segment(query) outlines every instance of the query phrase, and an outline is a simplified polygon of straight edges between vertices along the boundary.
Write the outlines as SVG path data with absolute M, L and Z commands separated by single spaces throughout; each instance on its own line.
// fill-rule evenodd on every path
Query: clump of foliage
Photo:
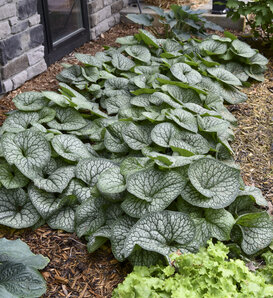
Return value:
M 196 254 L 174 254 L 171 256 L 172 262 L 170 266 L 135 267 L 132 273 L 127 276 L 123 283 L 119 284 L 113 293 L 113 298 L 153 297 L 194 297 L 196 298 L 211 297 L 272 297 L 273 291 L 273 285 L 268 283 L 262 276 L 249 271 L 242 260 L 236 259 L 232 259 L 228 260 L 228 255 L 229 249 L 224 244 L 219 242 L 215 245 L 210 241 L 207 249 L 203 248 Z M 267 265 L 264 270 L 270 270 Z M 272 277 L 272 265 L 270 271 Z M 272 259 L 272 251 L 270 254 Z
M 34 255 L 26 244 L 20 240 L 8 240 L 2 237 L 0 240 L 0 297 L 15 298 L 29 298 L 42 296 L 46 291 L 46 284 L 42 276 L 38 270 L 45 268 L 49 261 L 49 259 L 40 255 Z
M 75 55 L 84 66 L 74 65 L 62 71 L 58 76 L 60 83 L 60 92 L 28 92 L 17 95 L 13 101 L 18 109 L 8 116 L 1 129 L 0 172 L 0 224 L 19 229 L 46 223 L 52 228 L 76 233 L 80 237 L 87 237 L 89 251 L 92 252 L 110 239 L 113 253 L 117 260 L 122 261 L 127 257 L 133 264 L 151 264 L 177 250 L 195 252 L 211 238 L 238 243 L 245 253 L 251 255 L 268 246 L 273 239 L 273 224 L 268 214 L 256 206 L 268 206 L 259 189 L 243 185 L 238 168 L 234 162 L 229 142 L 233 139 L 232 127 L 236 120 L 224 105 L 224 101 L 236 104 L 247 99 L 240 89 L 250 76 L 262 80 L 262 73 L 252 73 L 257 68 L 262 69 L 268 60 L 241 41 L 213 36 L 203 41 L 193 40 L 184 44 L 168 39 L 157 39 L 147 31 L 141 29 L 139 34 L 118 39 L 121 48 L 110 48 L 93 56 L 82 54 Z
M 243 2 L 245 1 L 233 0 L 227 0 L 227 7 L 231 9 L 229 11 L 227 16 L 231 16 L 234 21 L 237 21 L 243 15 L 246 19 L 247 23 L 251 28 L 254 37 L 263 39 L 265 43 L 270 43 L 273 49 L 273 0 L 262 0 L 256 1 L 258 0 Z
M 189 6 L 170 5 L 170 11 L 165 11 L 159 7 L 153 6 L 147 6 L 151 9 L 158 15 L 156 17 L 160 23 L 164 26 L 164 32 L 162 36 L 161 29 L 162 28 L 153 26 L 154 21 L 154 17 L 149 14 L 128 14 L 127 18 L 134 22 L 134 23 L 146 26 L 152 31 L 155 36 L 159 37 L 168 38 L 172 38 L 176 37 L 180 40 L 188 40 L 193 36 L 202 38 L 207 36 L 206 30 L 209 29 L 223 31 L 222 27 L 219 26 L 209 21 L 201 15 L 207 12 L 206 10 L 191 10 Z

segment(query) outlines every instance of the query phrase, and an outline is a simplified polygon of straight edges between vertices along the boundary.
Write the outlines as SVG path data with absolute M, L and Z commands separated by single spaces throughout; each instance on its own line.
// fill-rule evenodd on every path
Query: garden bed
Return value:
M 9 229 L 0 229 L 0 237 L 4 236 L 10 239 L 20 238 L 29 244 L 34 252 L 43 254 L 52 260 L 43 273 L 48 285 L 48 291 L 45 297 L 110 297 L 113 289 L 123 278 L 130 269 L 128 263 L 119 263 L 113 257 L 110 249 L 107 245 L 93 254 L 88 254 L 85 245 L 74 234 L 70 234 L 59 231 L 53 231 L 45 226 L 34 231 L 16 231 Z M 249 97 L 248 101 L 239 105 L 229 106 L 238 120 L 238 125 L 235 141 L 232 145 L 236 155 L 236 161 L 240 163 L 244 180 L 247 185 L 254 184 L 261 189 L 267 200 L 273 200 L 272 145 L 272 103 L 273 95 L 270 90 L 273 86 L 272 76 L 273 70 L 273 62 L 271 58 L 264 83 L 252 85 L 246 92 Z M 17 94 L 26 91 L 56 90 L 58 85 L 55 76 L 62 68 L 59 62 L 51 66 L 45 73 L 26 83 L 20 88 L 10 93 L 0 100 L 0 126 L 4 118 L 4 113 L 14 108 L 10 100 Z M 118 25 L 95 42 L 91 42 L 76 50 L 77 52 L 93 54 L 103 49 L 102 45 L 114 45 L 115 39 L 119 36 L 131 35 L 137 32 L 137 26 Z M 72 53 L 62 59 L 61 63 L 76 63 Z

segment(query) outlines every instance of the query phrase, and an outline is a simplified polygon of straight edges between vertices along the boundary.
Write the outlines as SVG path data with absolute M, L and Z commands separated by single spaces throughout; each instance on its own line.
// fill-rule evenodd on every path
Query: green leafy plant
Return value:
M 258 268 L 257 272 L 263 277 L 268 284 L 273 284 L 273 255 L 272 250 L 269 250 L 261 256 L 265 259 L 265 265 L 260 268 Z
M 93 56 L 81 54 L 75 54 L 83 66 L 73 65 L 63 70 L 58 76 L 60 83 L 59 93 L 49 91 L 20 93 L 13 100 L 18 110 L 11 113 L 1 128 L 0 163 L 0 224 L 19 229 L 47 223 L 51 228 L 74 232 L 88 240 L 88 248 L 91 253 L 109 239 L 115 256 L 120 262 L 127 258 L 134 264 L 153 264 L 178 249 L 184 252 L 197 250 L 211 238 L 238 243 L 246 254 L 253 254 L 268 246 L 273 239 L 273 225 L 268 213 L 254 206 L 266 207 L 267 203 L 258 189 L 243 184 L 238 167 L 234 162 L 229 142 L 233 139 L 232 127 L 237 121 L 224 105 L 224 101 L 236 104 L 247 99 L 240 89 L 248 81 L 251 66 L 264 66 L 268 60 L 245 44 L 227 37 L 213 36 L 201 42 L 192 40 L 184 44 L 168 39 L 158 39 L 145 30 L 140 30 L 139 34 L 117 39 L 122 46 L 118 48 L 110 48 Z M 231 57 L 237 58 L 239 62 L 218 63 Z
M 8 240 L 2 237 L 0 240 L 0 297 L 8 297 L 12 298 L 21 297 L 29 298 L 32 297 L 41 297 L 46 291 L 46 284 L 42 276 L 38 270 L 44 269 L 49 262 L 49 259 L 40 255 L 34 255 L 26 244 L 20 240 Z
M 242 260 L 236 259 L 228 259 L 228 255 L 229 249 L 222 243 L 213 244 L 210 240 L 209 245 L 207 249 L 203 248 L 196 254 L 173 254 L 171 257 L 172 263 L 168 266 L 136 267 L 113 292 L 113 298 L 154 297 L 250 297 L 271 297 L 273 293 L 273 285 L 266 280 L 262 275 L 256 273 L 250 272 Z M 272 252 L 267 254 L 272 258 Z M 261 271 L 269 269 L 266 265 L 266 269 L 262 269 Z M 271 278 L 272 276 L 272 268 L 271 270 Z
M 194 36 L 203 38 L 207 36 L 206 30 L 209 29 L 223 31 L 223 28 L 214 23 L 210 22 L 205 18 L 201 15 L 207 12 L 206 10 L 191 10 L 189 6 L 181 6 L 174 4 L 170 6 L 170 10 L 166 11 L 158 7 L 154 6 L 150 6 L 146 7 L 153 10 L 156 14 L 156 19 L 163 25 L 164 29 L 163 36 L 160 30 L 155 26 L 153 26 L 155 19 L 152 15 L 148 14 L 128 14 L 126 17 L 135 23 L 146 26 L 158 37 L 168 38 L 172 38 L 176 37 L 180 40 L 187 40 Z
M 273 48 L 273 21 L 272 23 L 273 15 L 273 1 L 271 0 L 247 1 L 247 2 L 236 0 L 228 0 L 227 5 L 230 9 L 227 16 L 231 16 L 234 21 L 238 20 L 243 15 L 246 19 L 247 23 L 251 28 L 254 37 L 258 37 L 264 40 L 265 43 L 270 43 Z

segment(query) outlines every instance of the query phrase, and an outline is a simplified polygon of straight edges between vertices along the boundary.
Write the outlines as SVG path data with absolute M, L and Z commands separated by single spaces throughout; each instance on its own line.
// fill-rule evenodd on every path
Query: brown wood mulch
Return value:
M 172 4 L 181 5 L 191 5 L 192 8 L 197 8 L 199 5 L 208 3 L 208 2 L 212 0 L 208 0 L 171 0 L 145 0 L 145 3 L 165 9 L 170 9 L 170 7 Z
M 30 246 L 33 252 L 47 256 L 51 261 L 42 273 L 47 283 L 48 290 L 44 297 L 111 297 L 112 290 L 122 281 L 131 268 L 128 263 L 119 263 L 114 259 L 109 245 L 105 245 L 93 254 L 87 254 L 86 244 L 74 234 L 69 234 L 62 231 L 51 230 L 48 226 L 44 226 L 34 231 L 30 230 L 24 230 L 20 231 L 6 228 L 0 226 L 0 237 L 5 237 L 9 239 L 15 239 L 20 238 Z M 272 107 L 273 97 L 273 58 L 271 57 L 265 81 L 259 84 L 255 84 L 245 90 L 249 97 L 248 101 L 239 105 L 228 106 L 238 120 L 238 126 L 235 130 L 236 137 L 232 145 L 235 152 L 235 160 L 241 164 L 243 179 L 247 185 L 254 185 L 260 188 L 267 199 L 273 201 L 273 120 L 273 111 Z M 76 61 L 71 53 L 58 62 L 50 66 L 46 72 L 27 82 L 22 86 L 0 99 L 0 126 L 5 118 L 5 113 L 15 108 L 11 101 L 14 96 L 22 92 L 36 90 L 57 90 L 58 86 L 55 76 L 62 68 L 61 63 L 75 63 Z M 96 41 L 89 42 L 75 51 L 79 52 L 93 54 L 104 49 L 103 45 L 115 45 L 115 39 L 119 36 L 131 35 L 137 32 L 137 27 L 133 25 L 120 25 L 116 26 L 103 35 Z

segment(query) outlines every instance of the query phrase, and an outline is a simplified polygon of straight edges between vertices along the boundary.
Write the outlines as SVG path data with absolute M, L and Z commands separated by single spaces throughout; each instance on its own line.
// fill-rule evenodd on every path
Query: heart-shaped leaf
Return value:
M 1 133 L 8 132 L 13 133 L 17 133 L 25 130 L 31 127 L 32 125 L 33 124 L 38 122 L 39 120 L 39 113 L 37 112 L 28 112 L 16 111 L 16 112 L 10 115 L 4 123 L 1 129 Z
M 179 133 L 179 129 L 173 124 L 168 122 L 163 122 L 165 123 L 161 123 L 155 126 L 151 132 L 151 137 L 154 143 L 155 143 L 160 146 L 168 148 L 170 147 L 170 143 L 171 141 L 175 136 L 175 135 Z
M 30 227 L 37 223 L 40 218 L 38 213 L 32 204 L 24 190 L 22 189 L 7 190 L 1 187 L 0 192 L 0 224 L 7 226 L 12 228 L 19 229 Z
M 195 241 L 201 246 L 205 246 L 208 240 L 213 237 L 221 241 L 226 241 L 230 239 L 230 235 L 232 228 L 235 223 L 233 216 L 229 212 L 224 209 L 220 209 L 216 210 L 212 209 L 204 209 L 197 207 L 191 205 L 186 202 L 180 198 L 178 200 L 178 211 L 186 213 L 190 215 L 194 222 L 196 227 L 196 233 L 194 241 Z
M 177 134 L 171 139 L 169 144 L 173 151 L 179 152 L 181 155 L 186 156 L 192 155 L 194 154 L 199 155 L 207 153 L 210 149 L 210 146 L 207 140 L 199 134 L 196 134 L 185 131 L 181 131 L 181 132 Z
M 57 169 L 53 172 L 47 177 L 46 178 L 40 177 L 38 177 L 33 180 L 35 185 L 35 186 L 48 192 L 55 192 L 62 193 L 65 188 L 66 188 L 70 181 L 75 175 L 75 167 L 73 166 L 68 166 L 64 167 L 61 167 Z
M 37 169 L 40 169 L 47 165 L 49 161 L 51 156 L 51 152 L 50 145 L 42 134 L 34 131 L 27 130 L 16 134 L 6 134 L 2 137 L 1 142 L 3 150 L 4 155 L 9 164 L 14 164 L 26 177 L 31 178 L 35 177 Z
M 147 63 L 149 62 L 151 58 L 151 54 L 149 50 L 145 47 L 140 45 L 134 45 L 126 48 L 125 50 L 127 53 L 129 55 L 136 59 Z
M 191 164 L 188 171 L 189 178 L 192 184 L 188 184 L 182 191 L 182 197 L 189 203 L 200 207 L 218 209 L 226 207 L 234 201 L 238 194 L 240 185 L 239 178 L 239 171 L 220 162 L 210 158 L 203 158 L 205 159 L 200 159 Z
M 126 184 L 125 180 L 123 176 L 120 172 L 120 168 L 118 167 L 114 167 L 109 169 L 102 172 L 99 177 L 98 180 L 97 186 L 100 192 L 108 194 L 114 194 L 123 192 L 126 188 Z
M 47 224 L 53 229 L 60 229 L 70 233 L 73 233 L 75 230 L 75 213 L 77 205 L 77 201 L 76 197 L 72 196 L 67 196 L 69 197 L 63 197 L 60 202 L 60 207 L 57 212 L 53 213 L 47 220 Z
M 13 102 L 17 108 L 18 109 L 24 111 L 36 111 L 40 110 L 47 105 L 48 101 L 44 96 L 43 93 L 30 91 L 32 92 L 26 92 L 18 94 L 18 95 L 13 98 Z
M 128 216 L 123 216 L 122 218 L 116 221 L 111 230 L 111 242 L 112 252 L 116 259 L 121 262 L 125 260 L 123 253 L 125 252 L 123 252 L 125 241 L 131 229 L 136 222 L 136 220 Z
M 105 101 L 106 108 L 109 115 L 118 113 L 119 109 L 123 106 L 127 105 L 130 101 L 130 96 L 126 95 L 118 95 L 120 96 L 115 96 L 107 98 Z
M 208 73 L 210 74 L 217 79 L 222 82 L 229 85 L 240 86 L 242 85 L 240 80 L 234 75 L 230 72 L 229 71 L 219 67 L 218 68 L 214 67 L 216 68 L 211 68 L 207 69 Z
M 192 113 L 188 112 L 183 109 L 170 109 L 165 112 L 165 114 L 168 119 L 172 120 L 178 125 L 183 128 L 193 132 L 196 133 L 197 133 L 198 130 L 197 123 L 196 119 Z
M 180 103 L 184 103 L 191 102 L 198 104 L 201 104 L 201 101 L 198 93 L 191 89 L 187 89 L 183 88 L 173 85 L 163 85 L 162 88 L 162 90 L 167 92 L 176 100 Z
M 220 55 L 226 53 L 227 49 L 228 48 L 226 43 L 217 40 L 209 39 L 208 40 L 204 40 L 200 45 L 200 49 L 202 49 L 208 55 Z
M 198 83 L 202 80 L 200 73 L 192 69 L 188 64 L 184 63 L 175 63 L 170 69 L 170 70 L 174 77 L 175 77 L 184 83 L 186 83 L 190 85 L 194 85 Z
M 169 202 L 173 201 L 178 195 L 183 187 L 184 182 L 181 177 L 177 172 L 173 171 L 161 171 L 153 169 L 148 169 L 138 172 L 134 173 L 127 178 L 127 190 L 132 194 L 139 198 L 148 202 L 151 202 L 155 200 Z
M 254 56 L 257 52 L 248 45 L 248 44 L 237 39 L 235 40 L 233 40 L 231 44 L 232 48 L 231 49 L 235 54 L 241 57 L 248 58 L 250 58 Z
M 79 160 L 81 161 L 77 164 L 76 171 L 76 176 L 79 180 L 80 179 L 90 186 L 94 186 L 97 184 L 99 175 L 105 170 L 110 168 L 115 167 L 115 164 L 109 160 L 100 158 L 101 159 L 91 159 Z
M 129 149 L 128 145 L 124 141 L 122 132 L 127 126 L 127 122 L 123 122 L 119 121 L 121 122 L 116 122 L 108 126 L 105 133 L 104 140 L 104 144 L 107 149 L 111 152 L 118 153 L 127 152 Z
M 273 238 L 273 224 L 272 220 L 266 212 L 260 212 L 258 213 L 252 213 L 241 215 L 237 220 L 235 224 L 239 226 L 242 233 L 242 239 L 241 246 L 244 252 L 249 255 L 253 254 L 262 249 L 266 247 L 272 242 Z
M 113 53 L 112 62 L 113 66 L 120 70 L 124 71 L 128 71 L 129 70 L 135 66 L 135 63 L 130 59 L 119 53 L 115 53 L 114 55 Z
M 81 62 L 87 66 L 92 66 L 100 68 L 102 67 L 102 62 L 101 60 L 96 58 L 96 57 L 90 55 L 78 53 L 75 53 L 75 57 Z
M 122 131 L 123 138 L 130 148 L 134 150 L 140 150 L 145 147 L 151 144 L 152 140 L 151 139 L 151 126 L 145 125 L 137 125 L 132 122 Z
M 145 169 L 153 166 L 153 160 L 152 162 L 149 158 L 143 157 L 128 157 L 121 163 L 120 168 L 121 174 L 125 176 L 128 176 L 134 173 Z
M 59 135 L 55 136 L 51 142 L 54 149 L 59 155 L 68 160 L 73 161 L 77 161 L 81 159 L 84 159 L 92 157 L 91 156 L 86 147 L 78 138 L 72 135 L 68 135 L 62 134 L 63 135 Z
M 139 220 L 132 228 L 125 242 L 124 249 L 124 254 L 126 258 L 131 254 L 135 246 L 138 245 L 146 250 L 156 252 L 164 256 L 168 257 L 171 253 L 176 251 L 193 240 L 195 233 L 195 227 L 193 222 L 188 215 L 178 212 L 166 211 L 156 213 L 152 213 Z
M 29 179 L 24 176 L 16 167 L 3 162 L 2 164 L 0 161 L 0 181 L 5 188 L 8 189 L 12 189 L 24 187 L 28 184 L 29 180 Z
M 34 255 L 26 244 L 20 240 L 8 240 L 3 237 L 0 241 L 0 296 L 8 298 L 11 297 L 41 297 L 46 291 L 46 283 L 37 269 L 43 269 L 48 264 L 49 260 L 41 255 Z
M 78 112 L 72 108 L 67 108 L 57 107 L 55 108 L 56 112 L 56 118 L 53 120 L 47 123 L 49 127 L 54 129 L 61 130 L 75 130 L 83 128 L 87 124 L 83 117 L 81 116 L 79 112 Z

